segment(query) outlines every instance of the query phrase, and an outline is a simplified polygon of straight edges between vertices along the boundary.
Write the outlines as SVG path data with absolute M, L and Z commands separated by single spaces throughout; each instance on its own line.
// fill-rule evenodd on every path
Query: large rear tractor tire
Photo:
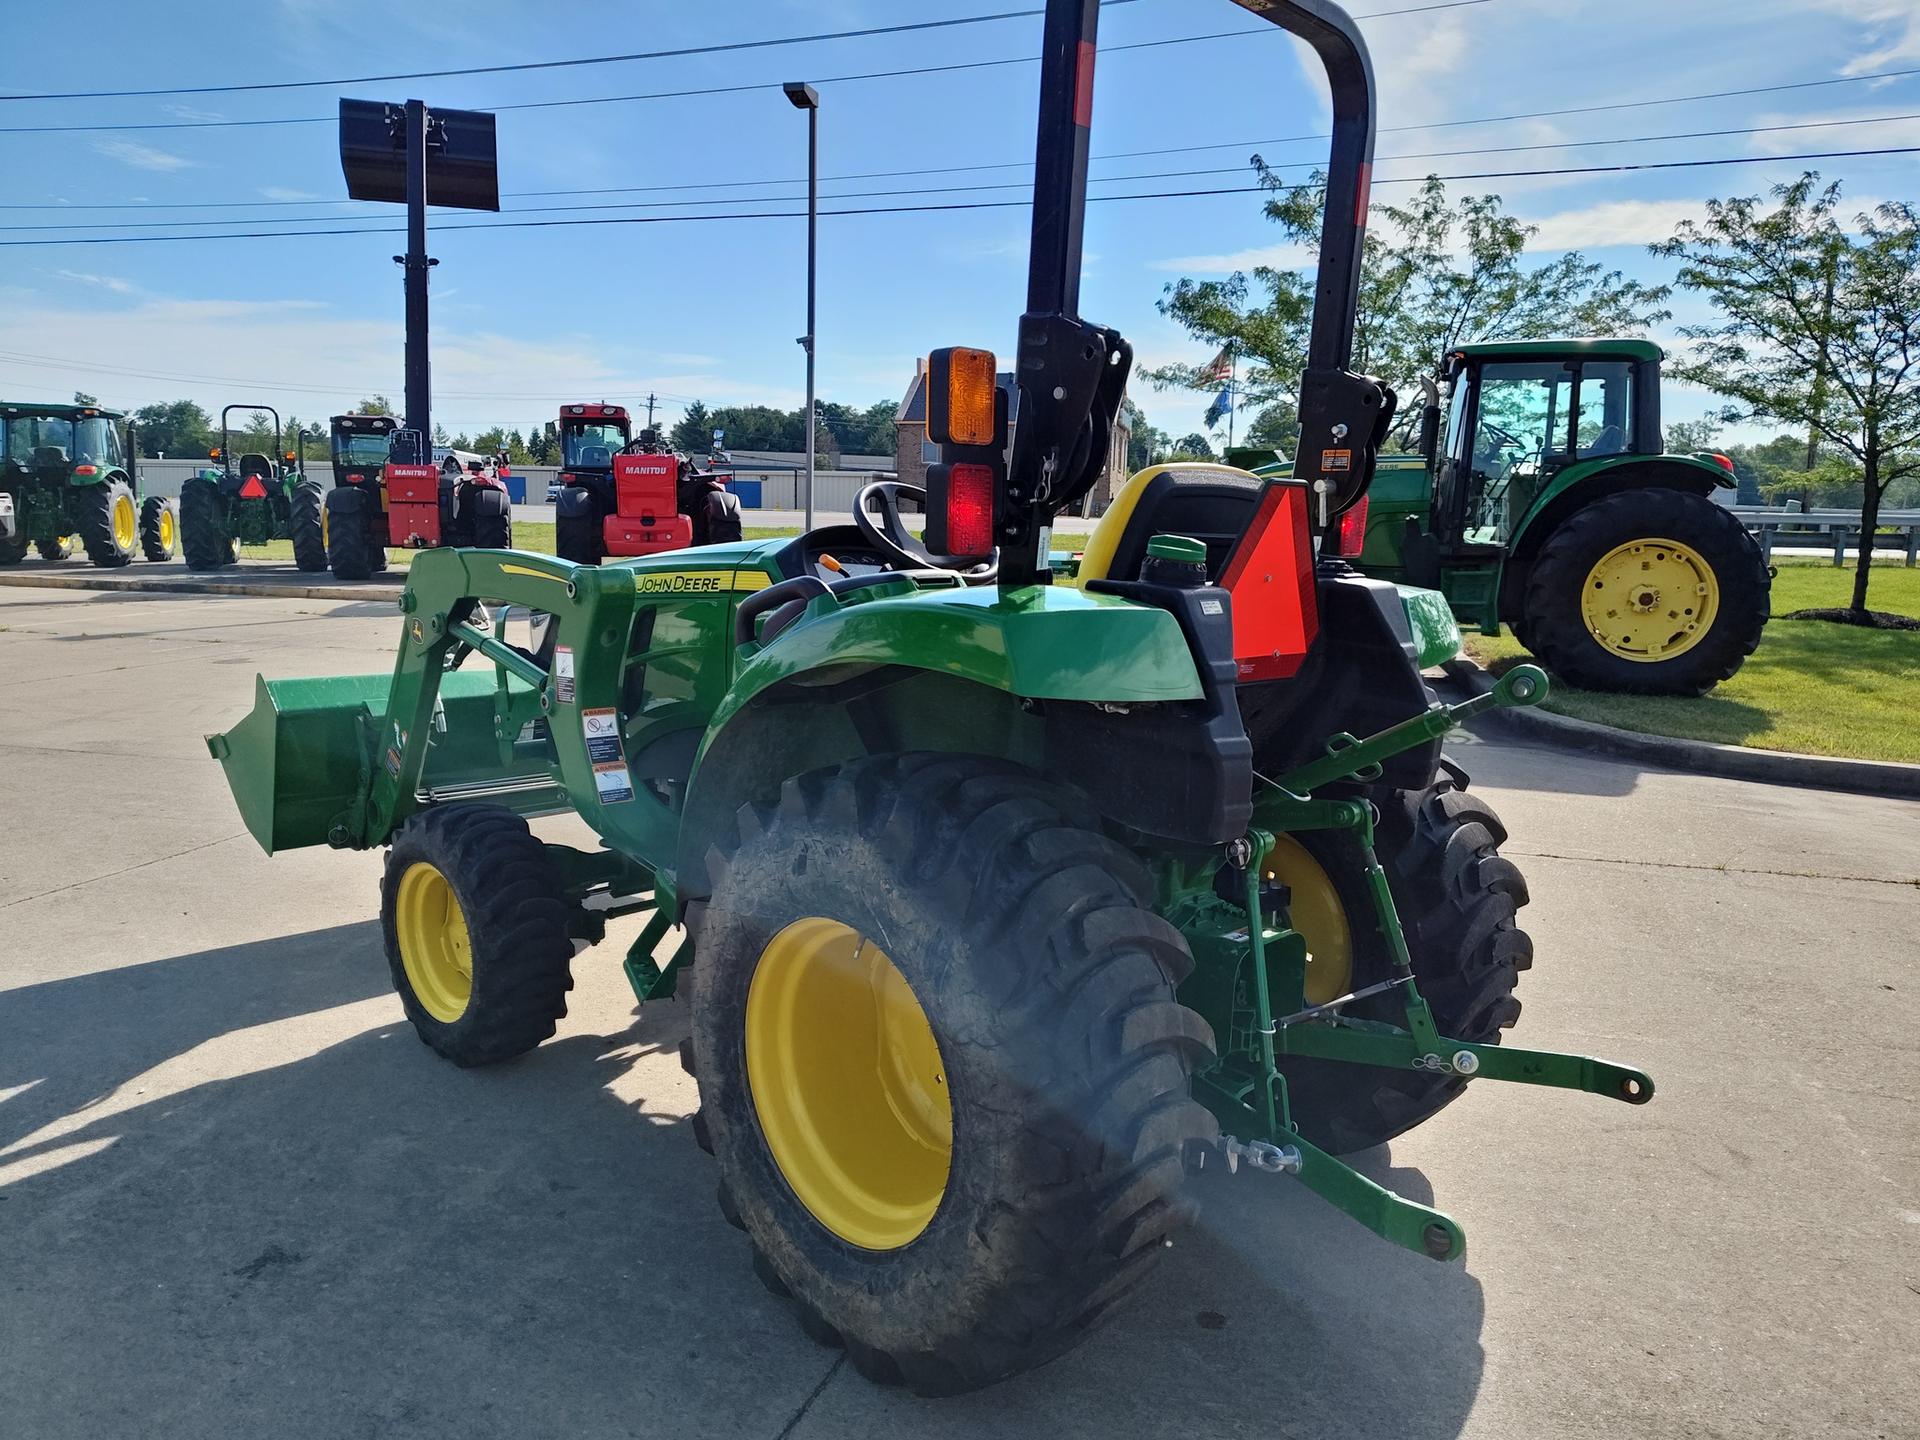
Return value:
M 737 840 L 709 854 L 710 898 L 693 906 L 692 1035 L 682 1057 L 700 1084 L 694 1137 L 718 1159 L 722 1213 L 748 1234 L 755 1270 L 817 1340 L 844 1347 L 863 1375 L 933 1394 L 969 1390 L 1045 1362 L 1073 1345 L 1147 1274 L 1168 1235 L 1192 1218 L 1183 1190 L 1187 1146 L 1216 1136 L 1215 1120 L 1190 1097 L 1189 1076 L 1215 1054 L 1207 1024 L 1173 997 L 1192 960 L 1179 933 L 1150 910 L 1147 872 L 1058 789 L 1011 764 L 975 757 L 913 755 L 868 758 L 787 781 L 777 798 L 739 811 Z
M 565 1010 L 573 951 L 561 878 L 545 848 L 520 817 L 500 806 L 471 804 L 436 807 L 416 815 L 397 833 L 388 852 L 381 892 L 382 929 L 394 985 L 422 1042 L 461 1067 L 489 1064 L 521 1055 L 552 1035 Z
M 81 512 L 80 535 L 89 560 L 97 568 L 118 568 L 130 563 L 137 552 L 139 540 L 138 510 L 132 489 L 125 481 L 108 480 L 85 487 L 80 498 Z
M 563 486 L 556 503 L 556 553 L 561 558 L 578 564 L 599 565 L 604 557 L 604 513 L 596 497 L 582 486 Z
M 192 476 L 183 483 L 180 501 L 181 542 L 186 565 L 194 571 L 210 571 L 234 564 L 238 559 L 238 544 L 227 532 L 223 501 L 217 481 L 201 476 Z
M 292 495 L 289 526 L 296 567 L 301 572 L 325 571 L 328 567 L 328 553 L 324 512 L 325 490 L 317 480 L 306 480 L 297 484 Z
M 477 548 L 498 549 L 512 549 L 512 529 L 511 502 L 506 492 L 488 487 L 475 486 L 470 489 L 464 502 L 471 512 L 471 544 Z
M 338 486 L 325 497 L 323 525 L 329 563 L 335 578 L 347 581 L 364 581 L 384 565 L 384 550 L 375 543 L 372 531 L 373 516 L 377 513 L 377 494 L 354 486 Z
M 1492 809 L 1448 774 L 1424 791 L 1379 788 L 1370 796 L 1380 811 L 1374 847 L 1388 877 L 1419 984 L 1443 1036 L 1492 1045 L 1518 1020 L 1517 975 L 1532 964 L 1532 943 L 1514 918 L 1529 896 L 1519 869 L 1497 853 L 1507 833 Z M 1339 832 L 1310 832 L 1281 838 L 1268 870 L 1289 889 L 1292 923 L 1308 940 L 1308 1001 L 1319 1003 L 1392 977 L 1392 956 L 1373 919 L 1359 846 Z M 1295 1126 L 1313 1143 L 1337 1155 L 1373 1148 L 1429 1119 L 1465 1090 L 1466 1080 L 1450 1076 L 1297 1058 L 1282 1060 Z M 1352 1005 L 1347 1014 L 1403 1025 L 1404 1005 L 1397 989 Z
M 1769 614 L 1770 576 L 1760 549 L 1736 517 L 1707 497 L 1668 489 L 1629 490 L 1593 502 L 1560 524 L 1550 536 L 1528 574 L 1523 601 L 1529 646 L 1553 674 L 1576 687 L 1621 693 L 1699 695 L 1733 675 L 1758 644 Z
M 179 522 L 176 502 L 168 497 L 148 496 L 142 504 L 139 525 L 142 553 L 148 562 L 164 562 L 172 560 L 177 553 L 179 542 Z

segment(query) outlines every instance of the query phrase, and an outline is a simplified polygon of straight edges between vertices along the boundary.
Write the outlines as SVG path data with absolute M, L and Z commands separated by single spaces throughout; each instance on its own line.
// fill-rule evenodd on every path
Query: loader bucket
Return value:
M 208 751 L 221 762 L 245 825 L 267 853 L 326 843 L 330 828 L 352 808 L 371 780 L 371 720 L 384 714 L 391 681 L 386 674 L 268 681 L 257 677 L 255 706 L 248 716 L 226 733 L 207 736 Z

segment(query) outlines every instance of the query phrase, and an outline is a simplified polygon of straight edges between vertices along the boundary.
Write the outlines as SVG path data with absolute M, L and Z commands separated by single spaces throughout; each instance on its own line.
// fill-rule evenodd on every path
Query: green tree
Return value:
M 671 429 L 669 439 L 675 448 L 690 455 L 706 454 L 712 444 L 713 417 L 703 402 L 696 399 L 688 405 L 681 419 Z
M 1651 247 L 1655 254 L 1679 261 L 1678 283 L 1708 295 L 1719 314 L 1712 322 L 1682 328 L 1695 346 L 1671 372 L 1730 399 L 1726 420 L 1775 419 L 1812 435 L 1858 465 L 1863 533 L 1871 536 L 1888 486 L 1920 473 L 1920 220 L 1911 204 L 1888 203 L 1846 225 L 1839 219 L 1840 187 L 1811 173 L 1774 189 L 1771 209 L 1760 196 L 1709 202 L 1706 220 L 1683 222 L 1672 239 Z M 1851 610 L 1865 617 L 1871 572 L 1869 547 L 1863 546 L 1854 581 Z M 1817 466 L 1825 486 L 1837 472 Z
M 1195 431 L 1171 446 L 1170 460 L 1212 460 L 1217 458 L 1207 435 Z
M 143 456 L 150 458 L 165 456 L 204 456 L 213 441 L 212 420 L 203 408 L 193 401 L 184 399 L 171 402 L 158 402 L 142 407 L 133 413 L 137 442 Z
M 74 393 L 73 404 L 83 406 L 98 406 L 100 402 L 97 396 L 76 389 Z
M 1405 395 L 1452 347 L 1475 340 L 1545 338 L 1568 334 L 1606 336 L 1638 331 L 1666 318 L 1667 289 L 1643 286 L 1572 251 L 1538 262 L 1526 250 L 1537 229 L 1506 214 L 1499 195 L 1449 197 L 1443 181 L 1432 176 L 1402 205 L 1374 204 L 1364 251 L 1353 368 L 1385 378 Z M 1158 308 L 1211 350 L 1231 347 L 1240 360 L 1236 403 L 1266 420 L 1261 441 L 1291 449 L 1287 408 L 1268 418 L 1267 408 L 1294 405 L 1303 369 L 1315 286 L 1310 257 L 1318 251 L 1326 178 L 1318 172 L 1303 186 L 1282 180 L 1256 154 L 1251 163 L 1267 195 L 1263 211 L 1301 255 L 1300 267 L 1263 266 L 1216 281 L 1180 280 L 1166 287 Z M 1210 366 L 1173 364 L 1147 372 L 1152 383 L 1213 394 L 1221 387 Z
M 366 415 L 397 416 L 397 412 L 388 397 L 376 394 L 359 401 L 352 413 Z

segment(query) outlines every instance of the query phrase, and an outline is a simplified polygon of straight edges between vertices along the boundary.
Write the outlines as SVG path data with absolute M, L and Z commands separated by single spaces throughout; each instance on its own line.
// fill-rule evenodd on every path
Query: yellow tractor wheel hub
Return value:
M 448 880 L 434 865 L 417 861 L 403 874 L 395 899 L 395 926 L 403 967 L 414 996 L 432 1017 L 444 1023 L 456 1023 L 465 1012 L 472 995 L 473 958 L 470 937 L 464 913 Z
M 1305 938 L 1308 953 L 1304 999 L 1311 1004 L 1324 1004 L 1350 992 L 1353 969 L 1353 941 L 1346 909 L 1330 875 L 1314 856 L 1294 838 L 1279 835 L 1266 864 L 1266 878 L 1278 881 L 1289 889 L 1291 926 Z
M 774 1160 L 797 1197 L 824 1227 L 853 1245 L 878 1252 L 907 1245 L 928 1226 L 945 1192 L 952 1152 L 953 1122 L 945 1069 L 930 1023 L 911 987 L 886 954 L 850 927 L 831 919 L 812 917 L 795 921 L 773 937 L 760 957 L 748 995 L 745 1019 L 745 1066 L 757 1118 Z
M 169 507 L 161 507 L 158 528 L 161 547 L 171 554 L 175 547 L 176 535 L 176 524 L 173 510 Z
M 111 512 L 111 526 L 114 543 L 121 550 L 131 549 L 136 542 L 138 527 L 137 515 L 132 499 L 126 495 L 115 497 Z
M 1581 593 L 1582 618 L 1590 634 L 1607 653 L 1630 662 L 1653 663 L 1673 659 L 1697 645 L 1711 629 L 1720 601 L 1720 586 L 1711 565 L 1692 547 L 1669 539 L 1647 538 L 1626 543 L 1605 554 L 1591 569 Z

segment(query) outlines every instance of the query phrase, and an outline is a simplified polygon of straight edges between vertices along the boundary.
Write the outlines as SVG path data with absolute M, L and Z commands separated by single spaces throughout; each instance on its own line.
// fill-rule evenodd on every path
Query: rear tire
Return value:
M 371 530 L 375 496 L 356 487 L 337 487 L 326 496 L 325 528 L 329 563 L 335 578 L 346 581 L 368 580 L 384 560 L 379 547 L 374 545 Z
M 289 525 L 296 567 L 303 572 L 316 572 L 328 569 L 328 552 L 322 517 L 325 491 L 317 480 L 305 480 L 297 484 L 292 495 Z
M 30 543 L 24 536 L 17 534 L 11 537 L 0 535 L 0 567 L 16 564 L 23 560 L 30 547 Z
M 471 544 L 477 548 L 512 549 L 511 504 L 505 492 L 486 487 L 472 487 L 463 501 L 471 514 Z
M 1424 791 L 1380 788 L 1371 795 L 1380 812 L 1375 844 L 1399 913 L 1419 987 L 1443 1036 L 1494 1045 L 1519 1016 L 1518 974 L 1532 965 L 1532 942 L 1514 918 L 1529 896 L 1519 869 L 1497 853 L 1508 835 L 1492 808 L 1444 776 Z M 1309 1059 L 1282 1059 L 1295 1125 L 1308 1140 L 1334 1154 L 1348 1154 L 1377 1146 L 1429 1119 L 1465 1091 L 1467 1081 L 1457 1077 Z M 1293 837 L 1319 865 L 1338 893 L 1351 944 L 1352 970 L 1347 988 L 1358 989 L 1391 977 L 1391 955 L 1373 923 L 1359 848 L 1338 832 L 1308 832 Z M 1404 1007 L 1397 991 L 1349 1006 L 1355 1017 L 1404 1025 Z M 1301 919 L 1311 952 L 1319 952 L 1327 938 Z
M 552 1035 L 565 1012 L 573 951 L 563 882 L 544 845 L 531 834 L 524 819 L 501 806 L 445 805 L 418 813 L 397 833 L 388 852 L 381 890 L 381 922 L 393 983 L 422 1042 L 463 1068 L 493 1063 L 527 1052 Z
M 138 513 L 132 489 L 125 481 L 107 480 L 86 487 L 80 499 L 81 513 L 80 536 L 90 562 L 97 568 L 118 568 L 129 564 L 136 554 L 139 541 Z
M 224 504 L 217 481 L 201 476 L 187 478 L 182 487 L 179 513 L 182 549 L 187 566 L 194 571 L 210 571 L 234 564 L 238 558 L 238 544 L 226 533 Z
M 596 496 L 581 487 L 563 487 L 556 505 L 556 552 L 560 558 L 579 564 L 600 565 L 604 557 L 604 516 Z
M 164 562 L 172 560 L 177 553 L 179 540 L 179 522 L 176 502 L 171 498 L 149 495 L 142 505 L 140 520 L 140 538 L 144 558 L 150 562 Z
M 688 916 L 697 931 L 692 1035 L 683 1057 L 697 1073 L 702 1104 L 693 1131 L 720 1163 L 722 1212 L 749 1235 L 755 1271 L 775 1294 L 791 1297 L 807 1334 L 844 1348 L 863 1375 L 933 1394 L 969 1390 L 1045 1362 L 1078 1342 L 1150 1269 L 1168 1236 L 1193 1216 L 1183 1192 L 1186 1147 L 1218 1133 L 1213 1117 L 1190 1097 L 1189 1074 L 1214 1058 L 1208 1025 L 1173 997 L 1192 961 L 1180 933 L 1148 909 L 1152 888 L 1144 869 L 1059 790 L 1020 768 L 980 757 L 912 755 L 870 758 L 787 781 L 777 800 L 740 810 L 737 841 L 709 855 L 712 895 Z M 936 1075 L 911 1072 L 937 1109 L 897 1104 L 893 1087 L 915 1054 L 895 1036 L 893 1000 L 847 1010 L 831 1049 L 876 1051 L 873 1069 L 854 1068 L 857 1109 L 834 1104 L 846 1065 L 794 1041 L 788 1067 L 767 1034 L 811 1035 L 808 1004 L 789 1005 L 788 1031 L 764 1031 L 753 1007 L 805 992 L 785 937 L 824 923 L 860 937 L 883 937 L 893 977 L 906 983 Z M 806 1201 L 786 1176 L 796 1142 L 778 1159 L 769 1134 L 794 1134 L 778 1117 L 793 1096 L 808 1115 L 860 1115 L 853 1128 L 816 1143 L 833 1156 Z M 870 1193 L 836 1178 L 866 1170 L 889 1199 L 911 1195 L 913 1223 L 871 1246 L 848 1238 L 833 1196 Z M 915 1140 L 946 1160 L 929 1196 L 894 1179 L 920 1173 L 887 1160 Z M 850 961 L 881 977 L 864 940 L 842 960 L 807 959 L 833 997 Z M 794 1081 L 780 1087 L 750 1079 L 750 1064 Z M 927 1114 L 948 1120 L 944 1143 Z
M 1758 545 L 1736 517 L 1707 497 L 1664 488 L 1641 488 L 1618 493 L 1593 502 L 1560 523 L 1547 540 L 1528 574 L 1523 603 L 1529 647 L 1555 676 L 1577 687 L 1620 693 L 1699 695 L 1733 675 L 1758 645 L 1769 615 L 1771 578 Z M 1670 583 L 1650 586 L 1644 612 L 1624 603 L 1601 625 L 1612 628 L 1608 641 L 1602 641 L 1582 604 L 1603 563 L 1627 546 L 1643 543 L 1654 577 L 1692 576 L 1666 560 L 1667 551 L 1680 550 L 1711 571 L 1716 595 L 1703 633 L 1685 634 L 1701 598 Z M 1647 644 L 1654 639 L 1670 658 L 1645 658 Z
M 35 541 L 34 546 L 35 550 L 43 560 L 51 562 L 63 561 L 71 557 L 73 553 L 72 537 L 62 536 L 52 540 Z

